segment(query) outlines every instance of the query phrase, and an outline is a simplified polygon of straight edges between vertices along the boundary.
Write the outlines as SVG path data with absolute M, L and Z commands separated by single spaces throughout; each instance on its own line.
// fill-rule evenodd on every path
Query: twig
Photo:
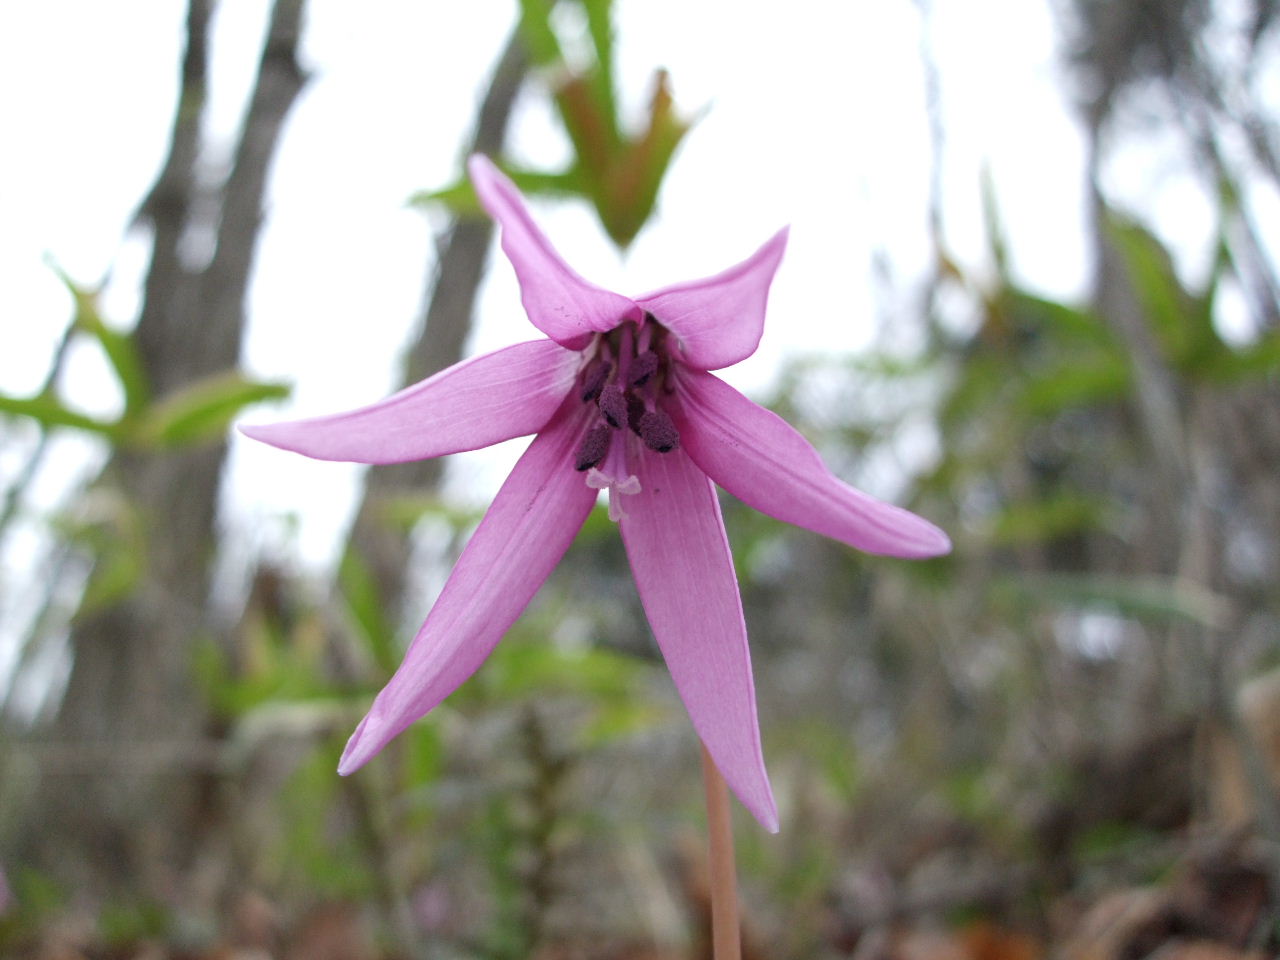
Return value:
M 733 839 L 727 785 L 704 744 L 702 748 L 702 763 L 706 797 L 710 859 L 710 880 L 712 915 L 712 936 L 714 960 L 741 960 L 740 926 L 736 884 Z

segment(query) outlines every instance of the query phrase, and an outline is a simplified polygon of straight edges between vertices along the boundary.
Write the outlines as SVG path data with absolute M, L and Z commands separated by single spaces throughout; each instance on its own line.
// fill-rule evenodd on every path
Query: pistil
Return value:
M 623 435 L 610 449 L 602 469 L 594 467 L 587 471 L 586 484 L 593 489 L 608 491 L 609 503 L 609 516 L 612 521 L 618 522 L 627 516 L 622 504 L 622 497 L 626 495 L 636 495 L 642 490 L 638 478 L 627 470 L 626 439 Z

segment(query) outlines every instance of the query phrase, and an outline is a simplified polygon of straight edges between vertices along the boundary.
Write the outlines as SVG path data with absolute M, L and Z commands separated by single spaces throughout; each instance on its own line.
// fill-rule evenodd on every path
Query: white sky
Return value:
M 677 157 L 660 199 L 660 213 L 621 262 L 584 204 L 536 203 L 535 213 L 568 260 L 592 280 L 628 293 L 711 273 L 745 256 L 782 224 L 792 224 L 790 246 L 775 285 L 762 350 L 727 376 L 746 390 L 761 390 L 788 357 L 811 351 L 851 351 L 869 344 L 887 310 L 872 281 L 872 258 L 884 250 L 904 291 L 929 261 L 926 215 L 929 156 L 917 6 L 908 0 L 861 4 L 797 0 L 787 6 L 740 0 L 618 0 L 622 103 L 639 112 L 655 66 L 670 69 L 677 102 L 688 113 L 708 109 Z M 245 364 L 252 374 L 296 384 L 288 406 L 251 413 L 259 420 L 334 411 L 374 400 L 390 390 L 419 305 L 435 226 L 404 202 L 412 192 L 452 180 L 480 90 L 515 18 L 514 2 L 451 3 L 311 1 L 302 57 L 313 77 L 290 120 L 272 178 L 267 220 L 251 294 Z M 146 244 L 120 241 L 163 157 L 175 98 L 184 13 L 180 0 L 123 6 L 85 0 L 0 5 L 0 224 L 1 392 L 19 395 L 36 389 L 68 314 L 68 300 L 41 259 L 50 254 L 83 284 L 115 272 L 105 303 L 109 319 L 122 327 L 133 323 Z M 981 269 L 984 247 L 979 203 L 980 170 L 991 165 L 1019 276 L 1052 296 L 1080 295 L 1085 279 L 1081 140 L 1063 97 L 1051 14 L 1044 0 L 989 0 L 982 4 L 937 2 L 929 41 L 942 71 L 946 232 L 962 263 Z M 279 547 L 285 513 L 298 513 L 295 546 L 307 566 L 325 566 L 350 514 L 358 468 L 310 461 L 235 438 L 228 495 L 230 521 L 247 536 Z M 265 0 L 222 0 L 215 26 L 209 164 L 225 161 L 251 81 L 267 7 Z M 473 352 L 532 337 L 509 267 L 499 257 L 482 297 Z M 557 166 L 568 154 L 544 97 L 523 98 L 514 127 L 514 153 L 530 162 Z M 89 411 L 107 413 L 119 405 L 103 363 L 89 349 L 77 351 L 67 372 L 65 395 Z M 37 508 L 48 509 L 84 457 L 84 445 L 64 437 L 42 479 Z M 492 455 L 465 455 L 454 463 L 454 487 L 483 498 L 499 480 Z M 0 448 L 0 477 L 9 475 L 24 451 Z M 521 443 L 497 456 L 514 459 Z

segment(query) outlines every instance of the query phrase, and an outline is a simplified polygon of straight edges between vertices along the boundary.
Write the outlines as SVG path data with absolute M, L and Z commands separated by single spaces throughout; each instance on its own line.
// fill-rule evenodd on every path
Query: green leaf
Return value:
M 405 765 L 405 780 L 416 789 L 420 789 L 438 779 L 444 768 L 446 748 L 438 721 L 432 715 L 414 723 L 402 733 Z
M 609 236 L 623 248 L 629 244 L 651 217 L 661 185 L 677 148 L 693 124 L 676 115 L 667 72 L 659 69 L 655 74 L 647 127 L 643 133 L 627 142 L 610 167 L 604 183 L 599 211 Z
M 1000 398 L 1006 395 L 1010 384 L 1010 357 L 981 353 L 968 356 L 959 372 L 959 378 L 943 401 L 940 411 L 940 420 L 943 428 L 950 431 L 982 418 L 990 407 Z
M 378 505 L 377 520 L 407 533 L 424 519 L 431 518 L 445 520 L 455 531 L 462 530 L 479 522 L 483 515 L 483 510 L 460 505 L 434 494 L 418 494 L 389 498 Z
M 136 349 L 132 335 L 113 330 L 103 320 L 97 306 L 97 292 L 76 284 L 68 274 L 50 258 L 46 258 L 48 264 L 72 296 L 75 306 L 75 326 L 98 341 L 112 368 L 124 394 L 126 415 L 143 407 L 149 399 L 149 387 L 142 363 Z
M 230 371 L 202 379 L 179 389 L 145 411 L 130 431 L 130 441 L 146 447 L 173 448 L 194 445 L 221 437 L 234 417 L 249 405 L 269 399 L 279 399 L 288 395 L 289 387 L 284 384 L 249 380 L 237 371 Z
M 282 620 L 251 604 L 239 629 L 236 667 L 233 675 L 229 666 L 222 668 L 222 679 L 210 691 L 212 699 L 225 715 L 236 717 L 261 709 L 280 710 L 261 714 L 258 722 L 265 723 L 272 718 L 284 721 L 322 715 L 325 710 L 359 712 L 334 693 L 335 684 L 328 674 L 326 660 L 326 626 L 323 618 L 317 611 L 303 610 L 287 620 Z M 213 663 L 203 663 L 201 672 L 204 677 L 218 680 L 218 666 Z
M 593 700 L 606 700 L 624 698 L 642 666 L 636 659 L 601 648 L 564 650 L 543 641 L 525 642 L 511 637 L 495 651 L 486 664 L 484 679 L 489 691 L 500 699 L 545 694 L 552 692 L 581 695 Z
M 1184 370 L 1191 364 L 1196 348 L 1206 335 L 1203 312 L 1197 312 L 1193 297 L 1184 289 L 1176 273 L 1171 255 L 1153 233 L 1136 222 L 1113 213 L 1108 218 L 1109 233 L 1126 263 L 1135 291 L 1168 361 L 1173 366 Z M 1207 336 L 1216 337 L 1210 321 Z
M 90 579 L 83 592 L 77 612 L 77 616 L 84 616 L 112 606 L 133 592 L 144 571 L 144 552 L 134 544 L 109 544 L 104 542 L 99 544 L 100 548 Z
M 1007 237 L 996 194 L 994 179 L 989 164 L 984 163 L 980 176 L 980 186 L 984 227 L 987 235 L 991 254 L 998 276 L 1002 281 L 1006 281 L 1009 275 L 1008 266 L 1008 248 Z
M 554 67 L 564 63 L 559 42 L 550 22 L 550 14 L 554 0 L 520 0 L 520 9 L 521 13 L 520 26 L 521 35 L 532 63 L 543 68 Z
M 1012 286 L 1005 289 L 1003 293 L 1007 309 L 1016 317 L 1019 324 L 1031 327 L 1059 341 L 1077 341 L 1085 343 L 1114 346 L 1119 351 L 1119 346 L 1111 331 L 1098 315 L 1091 311 L 1041 297 Z
M 71 515 L 60 517 L 56 525 L 64 536 L 89 554 L 93 561 L 92 569 L 78 606 L 76 617 L 84 617 L 111 606 L 130 594 L 140 581 L 147 564 L 147 543 L 144 525 L 137 506 L 124 497 L 104 490 L 94 497 L 94 509 L 88 513 L 88 519 Z
M 1198 583 L 1167 577 L 1125 577 L 1089 574 L 1048 574 L 1036 576 L 1021 576 L 1000 581 L 998 588 L 1013 596 L 1077 607 L 1108 607 L 1123 615 L 1164 619 L 1187 620 L 1213 628 L 1219 627 L 1228 620 L 1232 604 L 1228 598 Z
M 334 815 L 339 790 L 348 791 L 354 789 L 334 772 L 342 746 L 340 740 L 320 745 L 295 768 L 284 786 L 276 795 L 276 821 L 281 827 L 263 839 L 268 848 L 257 853 L 265 863 L 278 863 L 283 872 L 280 882 L 316 892 L 318 896 L 354 901 L 369 900 L 378 886 L 361 830 L 353 827 Z
M 343 555 L 338 572 L 338 583 L 341 594 L 351 618 L 378 666 L 385 673 L 393 672 L 401 658 L 394 642 L 396 631 L 394 623 L 384 614 L 382 597 L 376 581 L 368 565 L 350 546 Z
M 570 75 L 561 80 L 555 87 L 554 98 L 561 121 L 573 145 L 578 164 L 582 169 L 599 207 L 601 198 L 600 192 L 611 169 L 616 165 L 621 139 L 615 119 L 609 115 L 607 105 L 601 101 L 596 83 L 588 76 Z
M 0 395 L 0 413 L 31 417 L 46 427 L 70 427 L 113 437 L 118 433 L 118 425 L 112 422 L 102 421 L 67 408 L 51 395 L 45 394 L 25 399 Z
M 589 34 L 591 38 L 597 65 L 592 77 L 596 90 L 597 97 L 603 108 L 609 123 L 614 129 L 618 129 L 615 90 L 616 78 L 614 74 L 614 46 L 615 36 L 612 21 L 612 0 L 581 0 L 586 14 Z
M 1105 504 L 1095 499 L 1072 493 L 1065 493 L 1054 497 L 1025 503 L 1011 504 L 993 518 L 991 537 L 995 544 L 1005 546 L 1027 543 L 1039 543 L 1062 536 L 1099 528 L 1107 513 Z
M 589 750 L 599 748 L 653 728 L 670 718 L 668 711 L 656 703 L 637 698 L 630 700 L 608 700 L 600 703 L 593 718 L 581 728 L 580 739 L 583 748 Z
M 1257 377 L 1276 376 L 1280 371 L 1280 331 L 1270 331 L 1252 345 L 1238 349 L 1228 347 L 1203 368 L 1203 375 L 1211 381 L 1221 383 L 1235 383 Z
M 532 60 L 552 82 L 554 100 L 562 123 L 572 143 L 578 161 L 587 172 L 592 183 L 599 184 L 613 159 L 620 139 L 614 106 L 613 82 L 608 72 L 612 66 L 612 42 L 609 36 L 608 10 L 586 8 L 589 30 L 598 61 L 584 74 L 570 73 L 550 18 L 552 3 L 547 0 L 521 0 L 521 33 Z M 602 51 L 607 63 L 599 60 Z
M 572 167 L 562 172 L 546 172 L 500 166 L 524 194 L 550 196 L 586 196 L 585 185 L 580 172 Z M 408 202 L 411 206 L 430 207 L 438 204 L 444 206 L 456 216 L 473 217 L 482 216 L 482 211 L 470 180 L 464 177 L 446 187 L 429 191 L 420 191 L 412 195 Z
M 1130 371 L 1124 358 L 1117 355 L 1095 353 L 1091 355 L 1065 357 L 1048 370 L 1035 372 L 1018 399 L 1019 410 L 1033 417 L 1045 417 L 1070 409 L 1089 406 L 1121 399 L 1127 394 L 1130 382 Z

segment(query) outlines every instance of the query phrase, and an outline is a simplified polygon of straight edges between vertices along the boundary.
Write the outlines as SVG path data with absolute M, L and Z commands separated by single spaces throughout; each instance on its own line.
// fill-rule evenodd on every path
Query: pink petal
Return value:
M 749 653 L 738 586 L 714 488 L 708 479 L 679 449 L 663 455 L 641 447 L 631 436 L 631 465 L 637 469 L 641 491 L 627 499 L 627 513 L 621 521 L 621 532 L 645 612 L 692 722 L 733 792 L 767 830 L 777 832 L 778 816 L 763 761 Z
M 548 336 L 570 349 L 582 349 L 592 333 L 611 330 L 628 318 L 638 320 L 643 316 L 632 300 L 589 283 L 567 265 L 532 219 L 517 188 L 487 157 L 477 154 L 470 158 L 468 168 L 481 204 L 500 226 L 502 247 L 515 270 L 521 289 L 522 301 L 531 322 Z
M 246 436 L 314 458 L 384 464 L 419 460 L 488 446 L 498 442 L 536 432 L 551 418 L 572 387 L 581 356 L 547 339 L 518 344 L 459 363 L 378 403 L 348 412 L 322 417 L 264 425 L 244 425 L 239 428 Z
M 737 363 L 755 352 L 762 336 L 768 292 L 786 245 L 788 230 L 783 228 L 746 260 L 713 277 L 681 284 L 639 297 L 635 302 L 677 335 L 687 364 L 701 370 L 717 369 Z
M 755 509 L 871 553 L 910 558 L 930 557 L 948 553 L 952 545 L 945 533 L 927 521 L 903 509 L 874 499 L 842 482 L 828 470 L 810 444 L 782 418 L 757 405 L 713 375 L 686 369 L 678 377 L 679 409 L 671 411 L 685 451 L 700 468 L 726 490 Z
M 590 409 L 575 397 L 566 402 L 551 425 L 535 439 L 513 470 L 462 553 L 441 594 L 398 669 L 349 740 L 339 765 L 341 775 L 353 773 L 407 726 L 439 704 L 477 669 L 519 615 L 566 551 L 598 496 L 571 465 Z

